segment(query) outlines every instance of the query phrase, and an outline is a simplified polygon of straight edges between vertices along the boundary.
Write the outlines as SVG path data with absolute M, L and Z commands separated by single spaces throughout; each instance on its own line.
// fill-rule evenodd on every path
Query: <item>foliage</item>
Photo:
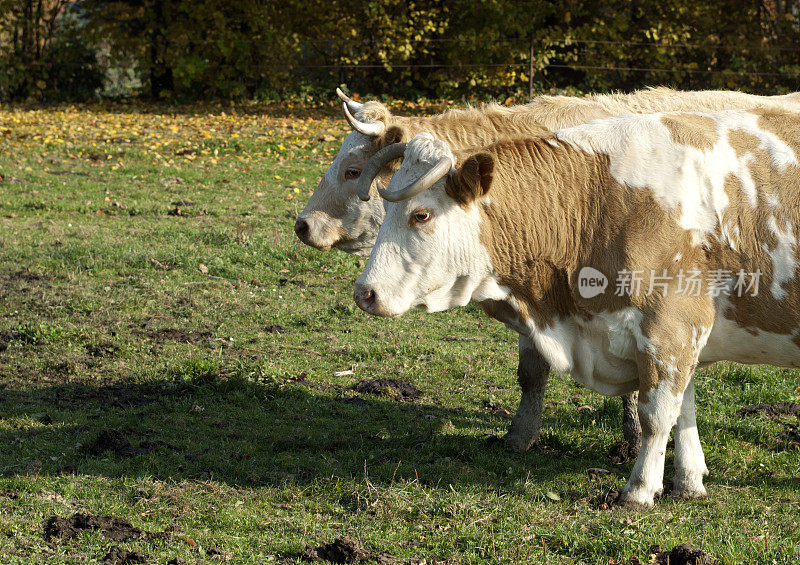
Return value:
M 0 59 L 9 72 L 0 78 L 0 92 L 9 97 L 39 96 L 55 70 L 42 59 L 49 43 L 57 41 L 65 19 L 74 18 L 71 41 L 101 53 L 109 84 L 103 91 L 115 96 L 136 92 L 156 98 L 203 99 L 275 98 L 293 93 L 328 96 L 334 86 L 345 84 L 359 92 L 411 97 L 474 96 L 519 97 L 530 89 L 627 90 L 653 84 L 668 84 L 683 88 L 729 88 L 771 93 L 800 89 L 798 1 L 728 0 L 701 4 L 684 0 L 610 0 L 606 2 L 535 0 L 516 2 L 508 0 L 373 0 L 356 3 L 333 0 L 286 0 L 282 2 L 207 0 L 79 0 L 65 9 L 65 0 L 0 0 L 8 15 L 0 18 Z M 85 88 L 69 81 L 69 90 L 83 96 L 96 89 L 93 74 Z M 92 62 L 81 52 L 73 68 Z M 65 84 L 62 77 L 51 81 L 51 85 Z

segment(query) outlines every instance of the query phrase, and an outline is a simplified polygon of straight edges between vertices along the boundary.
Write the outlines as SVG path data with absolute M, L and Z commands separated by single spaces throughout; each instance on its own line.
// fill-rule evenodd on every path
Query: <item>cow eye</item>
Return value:
M 346 169 L 345 174 L 344 176 L 345 180 L 349 180 L 358 178 L 361 174 L 361 169 L 360 169 L 352 167 Z
M 413 218 L 414 222 L 418 224 L 422 224 L 428 222 L 432 217 L 431 212 L 426 210 L 418 210 L 413 214 Z

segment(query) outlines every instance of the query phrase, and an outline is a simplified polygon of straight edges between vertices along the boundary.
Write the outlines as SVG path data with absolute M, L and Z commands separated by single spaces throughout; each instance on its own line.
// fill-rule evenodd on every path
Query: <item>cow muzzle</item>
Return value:
M 354 291 L 354 299 L 360 309 L 361 309 L 369 314 L 379 316 L 389 316 L 391 315 L 382 308 L 378 300 L 377 293 L 375 289 L 361 283 L 356 283 Z
M 333 230 L 328 229 L 324 224 L 313 217 L 298 217 L 294 226 L 294 230 L 296 235 L 301 242 L 307 245 L 323 251 L 329 251 L 337 239 L 337 233 L 329 233 Z

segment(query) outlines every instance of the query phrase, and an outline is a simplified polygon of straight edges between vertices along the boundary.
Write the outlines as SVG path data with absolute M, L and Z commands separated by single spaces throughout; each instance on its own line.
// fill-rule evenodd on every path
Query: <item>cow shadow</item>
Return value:
M 510 420 L 480 409 L 446 408 L 428 402 L 405 402 L 387 398 L 319 390 L 303 384 L 216 383 L 202 387 L 163 379 L 141 384 L 111 384 L 95 386 L 69 383 L 24 390 L 0 390 L 0 418 L 12 423 L 0 430 L 0 474 L 7 476 L 35 473 L 49 475 L 69 474 L 152 478 L 177 481 L 211 479 L 236 487 L 253 487 L 289 483 L 307 485 L 330 477 L 387 485 L 404 479 L 430 485 L 477 485 L 504 490 L 532 481 L 544 483 L 565 473 L 578 472 L 607 462 L 607 446 L 565 443 L 558 434 L 545 432 L 540 443 L 527 453 L 514 453 L 489 438 L 504 432 Z

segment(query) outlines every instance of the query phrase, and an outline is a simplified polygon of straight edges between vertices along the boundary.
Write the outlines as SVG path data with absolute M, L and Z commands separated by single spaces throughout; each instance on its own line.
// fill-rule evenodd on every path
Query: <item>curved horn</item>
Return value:
M 382 135 L 386 128 L 386 125 L 382 122 L 360 122 L 353 116 L 348 108 L 348 103 L 343 101 L 343 110 L 346 119 L 352 128 L 356 131 L 370 137 L 376 137 Z
M 350 98 L 346 95 L 337 87 L 336 92 L 337 96 L 342 100 L 342 102 L 346 103 L 351 112 L 355 112 L 359 110 L 363 105 L 363 104 L 355 101 Z
M 366 201 L 370 200 L 370 186 L 381 169 L 389 162 L 402 157 L 406 147 L 407 143 L 396 143 L 383 148 L 373 155 L 366 164 L 359 178 L 358 185 L 358 193 L 359 197 L 362 201 Z
M 393 202 L 397 202 L 406 200 L 420 193 L 429 188 L 439 180 L 447 175 L 453 168 L 453 164 L 450 158 L 446 156 L 438 160 L 430 170 L 409 185 L 401 189 L 392 192 L 379 188 L 380 195 L 386 200 Z

